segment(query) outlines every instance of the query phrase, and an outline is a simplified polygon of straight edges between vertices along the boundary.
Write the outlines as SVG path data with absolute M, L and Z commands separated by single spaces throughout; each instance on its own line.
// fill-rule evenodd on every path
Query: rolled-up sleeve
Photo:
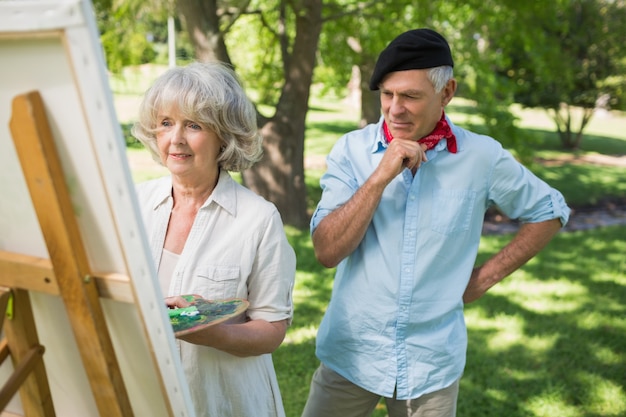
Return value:
M 248 299 L 250 303 L 248 314 L 251 319 L 262 319 L 270 322 L 288 319 L 290 324 L 293 316 L 293 304 L 292 299 L 296 265 L 296 257 L 293 249 L 286 238 L 282 222 L 279 214 L 276 210 L 270 217 L 258 245 L 258 251 L 248 283 Z
M 562 226 L 566 226 L 570 213 L 570 209 L 567 205 L 563 196 L 560 192 L 550 186 L 517 161 L 513 157 L 508 151 L 502 149 L 500 155 L 495 164 L 490 179 L 489 195 L 491 201 L 507 216 L 525 223 L 535 223 L 559 218 Z
M 342 205 L 356 192 L 359 187 L 349 161 L 340 156 L 346 153 L 344 149 L 346 138 L 342 137 L 333 148 L 326 159 L 327 166 L 327 170 L 323 175 L 320 181 L 320 185 L 322 190 L 322 197 L 317 206 L 311 219 L 310 226 L 310 232 L 313 233 L 324 217 L 337 208 Z

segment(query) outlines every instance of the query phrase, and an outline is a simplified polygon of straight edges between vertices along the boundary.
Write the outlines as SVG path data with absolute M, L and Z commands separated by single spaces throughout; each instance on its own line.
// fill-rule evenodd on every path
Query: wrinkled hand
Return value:
M 405 168 L 409 168 L 415 173 L 422 163 L 427 161 L 426 152 L 426 145 L 411 140 L 396 138 L 389 144 L 388 148 L 385 152 L 377 170 L 382 177 L 389 181 L 397 176 Z

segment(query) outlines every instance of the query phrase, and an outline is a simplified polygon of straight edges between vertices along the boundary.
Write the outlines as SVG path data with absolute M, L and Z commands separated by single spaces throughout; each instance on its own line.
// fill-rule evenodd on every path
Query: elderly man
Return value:
M 429 29 L 415 29 L 399 35 L 379 55 L 369 88 L 380 91 L 382 116 L 379 122 L 349 133 L 338 140 L 327 158 L 327 171 L 321 180 L 323 194 L 311 221 L 312 238 L 318 260 L 326 267 L 337 267 L 332 297 L 317 336 L 317 355 L 321 363 L 314 376 L 303 417 L 353 417 L 370 415 L 381 398 L 385 399 L 389 416 L 455 417 L 459 382 L 465 365 L 467 337 L 462 308 L 535 256 L 568 221 L 569 210 L 561 194 L 520 165 L 496 140 L 455 126 L 445 114 L 445 107 L 452 99 L 458 85 L 453 77 L 453 61 L 449 45 L 439 33 Z M 501 251 L 481 266 L 475 266 L 485 211 L 493 205 L 510 217 L 521 220 L 520 230 Z

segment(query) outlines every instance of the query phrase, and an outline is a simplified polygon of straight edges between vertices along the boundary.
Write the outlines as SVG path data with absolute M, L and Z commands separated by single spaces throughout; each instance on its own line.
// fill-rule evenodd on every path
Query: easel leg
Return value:
M 0 359 L 4 360 L 10 354 L 15 370 L 0 391 L 0 410 L 4 409 L 19 388 L 25 416 L 32 417 L 53 417 L 55 414 L 43 360 L 44 347 L 39 344 L 28 291 L 22 290 L 12 290 L 5 288 L 0 288 L 0 309 L 4 323 L 5 340 L 0 343 Z M 7 306 L 10 300 L 13 296 L 11 317 L 6 317 Z
M 108 329 L 96 283 L 92 278 L 89 259 L 81 235 L 61 161 L 40 94 L 35 91 L 14 97 L 12 104 L 12 113 L 9 125 L 15 146 L 48 251 L 66 311 L 97 406 L 101 415 L 109 417 L 132 417 L 133 412 L 128 394 Z

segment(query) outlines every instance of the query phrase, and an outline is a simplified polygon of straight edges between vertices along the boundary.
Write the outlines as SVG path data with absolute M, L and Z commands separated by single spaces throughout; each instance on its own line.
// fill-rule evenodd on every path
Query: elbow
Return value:
M 270 322 L 271 328 L 269 335 L 271 335 L 268 339 L 261 354 L 271 354 L 281 346 L 285 338 L 287 330 L 289 326 L 289 319 L 285 319 L 275 322 Z
M 340 260 L 341 259 L 337 259 L 330 253 L 323 253 L 323 252 L 316 249 L 315 254 L 316 258 L 320 264 L 326 268 L 331 268 L 335 267 L 339 264 Z
M 275 351 L 281 346 L 283 341 L 284 341 L 284 337 L 279 340 L 267 346 L 265 352 L 262 352 L 266 354 L 271 354 Z

